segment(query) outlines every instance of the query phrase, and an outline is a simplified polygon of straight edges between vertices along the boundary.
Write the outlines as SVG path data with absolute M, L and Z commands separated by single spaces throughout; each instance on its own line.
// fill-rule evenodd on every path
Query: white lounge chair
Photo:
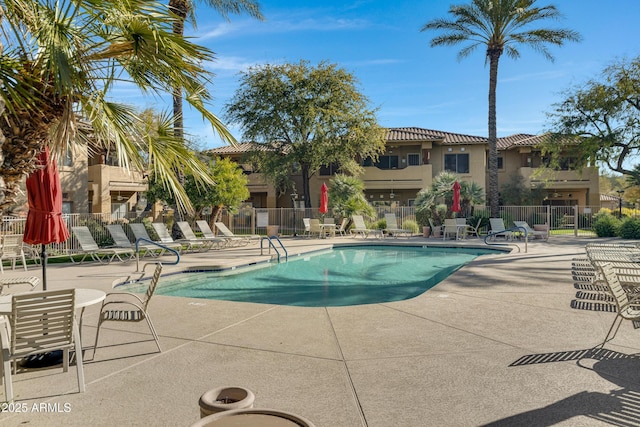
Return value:
M 491 230 L 490 232 L 493 239 L 495 240 L 496 237 L 502 237 L 506 240 L 511 240 L 513 236 L 513 232 L 506 230 L 503 219 L 501 218 L 489 218 Z
M 161 243 L 165 244 L 169 244 L 178 243 L 182 245 L 191 251 L 197 250 L 201 250 L 203 247 L 202 243 L 196 242 L 191 242 L 187 240 L 183 239 L 176 241 L 172 238 L 165 224 L 163 223 L 157 223 L 153 222 L 152 226 L 156 232 L 159 238 Z
M 130 223 L 129 226 L 133 233 L 136 240 L 143 239 L 142 242 L 155 242 L 165 247 L 157 246 L 159 250 L 158 256 L 163 255 L 166 251 L 164 247 L 175 250 L 180 254 L 183 248 L 182 243 L 174 242 L 157 242 L 150 237 L 147 231 L 146 226 L 142 223 Z M 150 247 L 155 246 L 152 244 L 148 244 Z
M 112 262 L 115 258 L 122 262 L 132 259 L 134 256 L 134 250 L 130 248 L 116 248 L 118 247 L 103 248 L 99 247 L 87 226 L 73 226 L 72 229 L 73 234 L 76 238 L 80 246 L 81 251 L 80 253 L 84 255 L 80 262 L 81 264 L 88 256 L 92 259 L 101 263 L 107 262 L 108 263 Z M 72 262 L 75 262 L 72 256 L 71 258 Z M 122 257 L 124 256 L 129 258 L 124 259 Z
M 180 221 L 176 223 L 180 230 L 185 240 L 190 242 L 196 245 L 201 245 L 203 249 L 210 249 L 214 248 L 219 249 L 226 244 L 225 240 L 214 236 L 211 238 L 204 237 L 202 238 L 197 237 L 190 226 L 188 222 L 184 221 Z
M 124 248 L 128 248 L 136 250 L 136 245 L 129 240 L 129 238 L 123 228 L 120 224 L 110 224 L 105 226 L 106 227 L 114 242 L 114 247 Z M 139 244 L 137 248 L 144 255 L 157 256 L 162 249 L 157 246 L 154 247 L 150 245 L 146 244 Z
M 395 214 L 391 213 L 385 214 L 386 226 L 385 230 L 384 230 L 387 234 L 392 235 L 396 238 L 401 235 L 406 235 L 404 236 L 409 237 L 412 235 L 412 231 L 403 229 L 398 226 L 397 220 Z
M 303 218 L 303 222 L 305 229 L 303 235 L 303 236 L 310 237 L 310 218 Z
M 229 239 L 230 243 L 235 244 L 246 245 L 250 243 L 259 241 L 262 236 L 258 235 L 237 235 L 232 232 L 223 222 L 215 222 L 214 225 L 223 236 L 224 238 Z
M 525 229 L 527 233 L 528 238 L 534 237 L 532 238 L 539 238 L 544 240 L 548 240 L 549 233 L 545 231 L 539 231 L 532 229 L 526 221 L 514 221 L 514 225 L 520 229 Z
M 368 229 L 366 226 L 362 215 L 352 215 L 352 219 L 355 226 L 349 230 L 354 237 L 361 236 L 366 239 L 370 234 L 378 238 L 384 238 L 384 234 L 383 234 L 382 230 L 378 230 Z
M 205 239 L 213 241 L 217 241 L 220 247 L 228 246 L 229 241 L 225 238 L 221 238 L 215 235 L 209 225 L 207 221 L 203 220 L 196 220 L 196 224 Z

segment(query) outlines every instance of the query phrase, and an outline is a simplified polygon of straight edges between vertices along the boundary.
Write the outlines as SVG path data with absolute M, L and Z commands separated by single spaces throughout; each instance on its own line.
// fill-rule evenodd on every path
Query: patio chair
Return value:
M 125 248 L 130 248 L 135 251 L 136 249 L 136 245 L 130 242 L 129 238 L 122 226 L 119 224 L 110 224 L 105 226 L 106 227 L 114 242 L 114 247 Z M 142 243 L 138 245 L 138 249 L 143 251 L 143 255 L 148 255 L 153 256 L 158 255 L 160 250 L 163 250 L 157 246 L 150 245 Z
M 506 240 L 511 240 L 513 236 L 513 232 L 506 230 L 503 219 L 501 218 L 489 218 L 491 231 L 490 232 L 493 240 L 497 237 L 502 237 Z
M 4 320 L 1 325 L 2 353 L 5 393 L 5 401 L 13 402 L 12 371 L 17 371 L 17 360 L 30 356 L 58 350 L 63 350 L 63 372 L 67 372 L 69 368 L 69 350 L 74 348 L 78 387 L 80 392 L 85 392 L 82 347 L 79 331 L 75 317 L 75 289 L 69 289 L 52 291 L 21 293 L 12 295 L 12 316 L 1 316 Z
M 241 235 L 235 234 L 222 222 L 215 222 L 214 225 L 223 236 L 225 238 L 229 240 L 231 244 L 245 246 L 250 243 L 258 242 L 262 236 L 253 234 L 243 234 Z
M 406 237 L 410 237 L 413 231 L 403 229 L 399 227 L 394 213 L 385 213 L 386 227 L 384 231 L 388 234 L 393 235 L 395 239 L 400 235 L 405 235 Z
M 303 222 L 305 229 L 303 235 L 304 236 L 310 237 L 310 218 L 303 218 Z
M 158 250 L 158 256 L 162 255 L 167 251 L 164 247 L 175 250 L 180 254 L 183 248 L 182 243 L 174 242 L 157 242 L 150 237 L 147 231 L 146 226 L 142 223 L 130 223 L 129 226 L 134 235 L 136 240 L 143 239 L 149 242 L 155 242 L 165 247 L 157 246 L 156 247 Z M 147 244 L 151 247 L 155 245 Z
M 202 249 L 202 243 L 198 244 L 197 242 L 191 242 L 187 240 L 183 239 L 176 241 L 172 238 L 165 224 L 163 223 L 155 223 L 155 222 L 151 224 L 163 245 L 179 243 L 188 250 L 193 251 L 197 249 L 199 250 Z
M 609 289 L 615 301 L 617 314 L 603 342 L 594 348 L 603 348 L 606 343 L 615 337 L 623 320 L 629 320 L 635 323 L 640 321 L 640 296 L 627 293 L 622 286 L 616 273 L 611 263 L 604 263 L 595 265 L 604 283 Z
M 529 224 L 525 221 L 514 221 L 514 225 L 520 229 L 525 229 L 527 233 L 527 237 L 532 236 L 537 239 L 538 238 L 545 240 L 545 241 L 548 240 L 549 233 L 544 231 L 539 231 L 535 230 L 529 226 Z
M 27 271 L 27 267 L 23 245 L 23 234 L 9 234 L 2 236 L 0 252 L 0 273 L 4 273 L 3 264 L 4 260 L 10 260 L 12 269 L 14 271 L 17 259 L 21 261 L 25 272 Z
M 98 322 L 94 347 L 94 358 L 98 345 L 100 330 L 101 326 L 105 322 L 136 323 L 146 321 L 157 346 L 159 352 L 162 352 L 157 333 L 148 313 L 148 306 L 158 284 L 163 267 L 162 263 L 158 262 L 145 293 L 142 297 L 130 292 L 118 291 L 108 293 L 101 307 Z
M 335 218 L 331 217 L 328 217 L 324 218 L 323 223 L 321 226 L 323 229 L 324 233 L 328 238 L 328 236 L 335 237 L 336 231 L 337 231 L 337 227 L 335 222 Z
M 325 231 L 323 227 L 321 227 L 321 224 L 319 219 L 310 219 L 310 226 L 309 235 L 310 237 L 317 236 L 318 238 L 322 238 L 326 237 L 324 235 Z
M 180 221 L 176 223 L 179 228 L 185 240 L 192 243 L 195 246 L 200 245 L 203 250 L 206 250 L 214 248 L 218 249 L 225 245 L 224 239 L 216 238 L 218 237 L 206 238 L 207 237 L 201 238 L 197 237 L 188 222 L 184 221 Z
M 443 240 L 446 240 L 448 236 L 453 235 L 456 240 L 458 239 L 460 226 L 454 218 L 449 218 L 444 220 L 444 222 L 442 230 Z
M 99 247 L 87 226 L 73 226 L 72 229 L 73 234 L 76 238 L 80 246 L 80 252 L 84 255 L 80 262 L 81 264 L 88 256 L 95 261 L 103 263 L 107 260 L 107 263 L 111 263 L 115 258 L 122 262 L 132 259 L 134 256 L 134 250 L 130 248 L 116 248 L 118 247 L 103 248 Z M 128 259 L 123 259 L 122 256 L 128 256 Z M 72 256 L 71 258 L 72 262 L 75 262 Z
M 343 237 L 346 236 L 347 229 L 347 225 L 349 222 L 349 218 L 345 218 L 347 217 L 343 218 L 341 224 L 337 230 L 335 231 Z

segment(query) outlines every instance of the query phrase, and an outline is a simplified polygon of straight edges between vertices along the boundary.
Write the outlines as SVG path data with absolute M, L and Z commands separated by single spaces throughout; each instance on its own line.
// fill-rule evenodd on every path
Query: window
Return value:
M 469 173 L 469 154 L 445 154 L 444 165 L 444 170 L 457 173 Z
M 398 167 L 398 156 L 396 155 L 385 155 L 380 157 L 378 161 L 378 162 L 374 165 L 380 169 L 397 169 Z
M 338 170 L 338 166 L 336 163 L 332 163 L 328 165 L 323 165 L 320 167 L 319 174 L 322 176 L 330 176 L 335 174 Z
M 369 167 L 374 165 L 371 157 L 366 157 L 362 162 L 362 166 L 366 167 L 369 166 Z
M 407 156 L 407 160 L 408 166 L 416 166 L 420 165 L 420 155 L 418 154 L 408 154 Z
M 503 170 L 504 168 L 504 161 L 502 156 L 498 156 L 497 161 L 497 166 L 499 170 Z

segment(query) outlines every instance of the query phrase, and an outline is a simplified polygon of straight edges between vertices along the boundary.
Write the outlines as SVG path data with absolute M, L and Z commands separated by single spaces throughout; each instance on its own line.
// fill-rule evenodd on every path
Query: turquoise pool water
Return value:
M 389 246 L 360 246 L 356 247 L 340 247 L 327 251 L 290 258 L 288 262 L 264 264 L 250 268 L 219 272 L 184 273 L 163 278 L 156 290 L 156 294 L 186 297 L 282 305 L 314 307 L 358 305 L 405 300 L 420 295 L 478 256 L 497 252 L 493 250 L 463 248 L 404 247 Z

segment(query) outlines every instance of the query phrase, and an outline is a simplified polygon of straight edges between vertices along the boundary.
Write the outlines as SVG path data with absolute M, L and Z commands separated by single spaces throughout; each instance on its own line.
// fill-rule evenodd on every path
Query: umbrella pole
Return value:
M 46 245 L 42 243 L 41 248 L 41 254 L 42 274 L 43 290 L 46 291 L 47 289 L 46 266 L 47 264 L 47 258 Z

